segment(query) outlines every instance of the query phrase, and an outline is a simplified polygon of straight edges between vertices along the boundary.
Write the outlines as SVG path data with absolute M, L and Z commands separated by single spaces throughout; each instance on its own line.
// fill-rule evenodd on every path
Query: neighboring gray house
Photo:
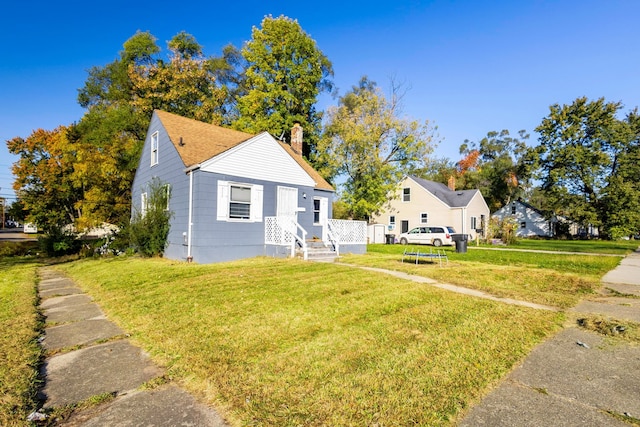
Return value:
M 397 235 L 406 232 L 415 227 L 427 225 L 453 226 L 458 233 L 470 235 L 472 239 L 482 235 L 490 214 L 488 206 L 479 190 L 455 190 L 455 182 L 451 180 L 450 187 L 441 183 L 427 180 L 414 176 L 408 176 L 399 183 L 395 194 L 379 214 L 372 216 L 372 223 L 387 224 L 388 233 Z
M 309 240 L 323 241 L 326 245 L 344 252 L 362 253 L 366 252 L 366 224 L 361 222 L 331 220 L 334 189 L 302 157 L 302 129 L 297 124 L 292 131 L 292 146 L 279 142 L 266 132 L 253 135 L 186 118 L 167 112 L 155 110 L 152 117 L 132 188 L 132 209 L 145 211 L 149 184 L 155 177 L 170 188 L 169 209 L 172 213 L 168 243 L 164 256 L 168 258 L 207 263 L 259 256 L 287 256 L 300 249 L 306 255 Z
M 554 221 L 548 219 L 538 210 L 532 206 L 520 200 L 511 202 L 492 214 L 492 217 L 502 220 L 506 218 L 514 218 L 518 225 L 516 233 L 517 237 L 532 237 L 536 236 L 543 237 L 552 237 L 554 234 Z

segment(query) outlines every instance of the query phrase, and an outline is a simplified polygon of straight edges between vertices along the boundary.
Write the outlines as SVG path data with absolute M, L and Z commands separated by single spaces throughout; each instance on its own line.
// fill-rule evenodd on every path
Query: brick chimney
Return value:
M 449 177 L 448 182 L 448 187 L 451 191 L 455 191 L 456 181 L 455 177 L 453 175 Z
M 294 151 L 297 154 L 301 156 L 303 149 L 303 129 L 299 123 L 295 123 L 291 131 L 291 146 Z

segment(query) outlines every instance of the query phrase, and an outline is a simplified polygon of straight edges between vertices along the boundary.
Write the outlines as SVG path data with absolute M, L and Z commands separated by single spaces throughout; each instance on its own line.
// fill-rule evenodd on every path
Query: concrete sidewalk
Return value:
M 148 356 L 140 349 L 130 344 L 124 331 L 105 318 L 98 306 L 69 279 L 53 269 L 43 268 L 38 271 L 41 278 L 39 289 L 42 310 L 47 322 L 42 345 L 48 354 L 41 373 L 45 381 L 40 397 L 44 410 L 73 405 L 99 395 L 115 397 L 106 403 L 75 412 L 66 420 L 57 420 L 54 425 L 73 426 L 226 426 L 224 420 L 213 410 L 198 402 L 189 394 L 172 384 L 167 384 L 151 389 L 140 389 L 142 385 L 163 375 L 163 371 L 152 363 Z
M 630 426 L 626 421 L 638 423 L 640 419 L 640 346 L 583 329 L 575 324 L 565 328 L 551 339 L 541 344 L 506 378 L 458 423 L 459 427 L 479 426 L 504 427 L 535 426 Z M 591 316 L 598 316 L 620 326 L 630 322 L 640 323 L 640 251 L 636 252 L 623 259 L 619 266 L 603 277 L 603 287 L 599 295 L 582 302 L 568 314 L 576 319 Z

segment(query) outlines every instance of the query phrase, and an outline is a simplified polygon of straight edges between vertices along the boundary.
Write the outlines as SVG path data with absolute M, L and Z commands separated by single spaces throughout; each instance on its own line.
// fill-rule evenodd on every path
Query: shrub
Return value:
M 154 178 L 148 187 L 148 196 L 146 209 L 135 209 L 132 220 L 129 227 L 129 235 L 131 244 L 135 251 L 144 256 L 151 256 L 162 255 L 166 247 L 168 235 L 170 227 L 169 221 L 172 214 L 167 208 L 170 195 L 169 193 L 168 186 L 163 184 L 159 179 Z
M 505 244 L 510 245 L 516 243 L 517 239 L 517 234 L 518 224 L 515 218 L 509 217 L 500 220 L 492 217 L 489 226 L 490 231 L 489 235 L 493 237 L 501 239 Z
M 81 243 L 75 234 L 58 227 L 51 227 L 46 233 L 39 236 L 38 241 L 41 250 L 48 256 L 60 256 L 64 255 L 75 254 L 79 252 L 81 248 Z

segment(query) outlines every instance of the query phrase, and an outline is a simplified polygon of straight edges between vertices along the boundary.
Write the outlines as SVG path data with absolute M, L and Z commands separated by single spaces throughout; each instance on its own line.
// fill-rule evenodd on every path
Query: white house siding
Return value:
M 200 168 L 204 171 L 274 182 L 314 187 L 314 182 L 311 178 L 283 148 L 268 134 L 263 133 L 203 163 Z
M 470 235 L 472 239 L 475 239 L 478 230 L 484 228 L 486 230 L 490 217 L 490 211 L 481 193 L 478 191 L 469 203 L 466 210 L 466 234 Z M 476 229 L 472 228 L 472 217 L 476 217 Z M 456 230 L 462 232 L 462 228 L 456 228 Z M 484 226 L 482 220 L 484 217 Z
M 372 217 L 372 222 L 389 225 L 389 216 L 395 216 L 395 228 L 388 228 L 388 232 L 396 235 L 402 233 L 401 226 L 403 221 L 408 221 L 408 230 L 421 225 L 421 213 L 428 213 L 427 225 L 450 225 L 453 218 L 449 209 L 445 204 L 434 196 L 413 180 L 405 179 L 398 187 L 394 198 L 390 200 L 381 213 Z M 410 201 L 407 202 L 403 201 L 403 188 L 410 188 Z
M 552 227 L 549 220 L 545 218 L 542 214 L 533 208 L 516 200 L 504 206 L 491 216 L 503 220 L 509 218 L 514 218 L 518 225 L 516 235 L 519 237 L 532 237 L 536 236 L 545 237 L 549 237 L 553 236 Z M 515 214 L 513 214 L 513 207 L 515 207 Z

